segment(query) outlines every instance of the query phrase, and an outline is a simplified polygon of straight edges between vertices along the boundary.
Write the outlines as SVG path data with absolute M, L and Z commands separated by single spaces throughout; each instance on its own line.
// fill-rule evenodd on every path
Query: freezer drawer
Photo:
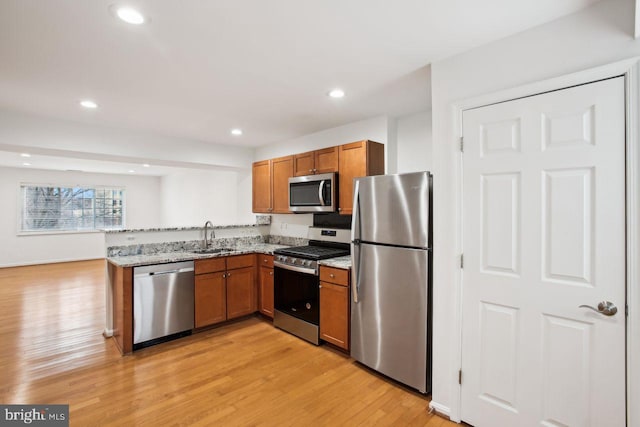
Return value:
M 140 348 L 140 344 L 178 333 L 190 331 L 194 328 L 194 265 L 192 261 L 133 268 L 134 270 L 133 301 L 134 333 L 134 348 Z
M 428 277 L 429 251 L 368 244 L 363 244 L 354 247 L 353 260 L 353 276 L 351 306 L 351 356 L 362 363 L 392 378 L 419 390 L 424 393 L 430 391 L 430 371 L 429 300 Z

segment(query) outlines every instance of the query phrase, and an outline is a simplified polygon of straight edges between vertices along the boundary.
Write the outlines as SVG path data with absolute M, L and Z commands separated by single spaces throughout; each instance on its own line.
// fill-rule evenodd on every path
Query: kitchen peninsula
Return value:
M 195 317 L 194 332 L 206 327 L 259 312 L 267 318 L 273 317 L 273 251 L 287 246 L 307 244 L 307 239 L 269 235 L 269 217 L 258 216 L 258 224 L 214 226 L 209 229 L 212 237 L 208 244 L 208 253 L 202 253 L 203 237 L 203 227 L 196 227 L 109 231 L 105 233 L 106 251 L 106 320 L 105 337 L 113 337 L 118 348 L 123 355 L 133 352 L 133 270 L 137 267 L 188 261 L 193 261 L 195 268 Z M 321 266 L 350 270 L 350 258 L 347 256 L 320 261 Z

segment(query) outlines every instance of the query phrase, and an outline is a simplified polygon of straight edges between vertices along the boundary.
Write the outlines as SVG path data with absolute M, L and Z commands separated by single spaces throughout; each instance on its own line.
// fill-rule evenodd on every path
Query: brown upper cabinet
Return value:
M 325 173 L 338 172 L 339 178 L 339 197 L 337 211 L 341 214 L 352 215 L 353 193 L 353 179 L 359 177 L 384 174 L 384 145 L 370 140 L 363 140 L 339 146 L 331 147 L 310 152 L 261 161 L 253 163 L 253 213 L 290 213 L 288 196 L 289 188 L 288 180 L 290 177 Z
M 339 196 L 338 213 L 351 216 L 353 208 L 353 182 L 354 178 L 375 175 L 380 175 L 384 174 L 384 145 L 379 143 L 368 140 L 363 140 L 339 146 Z
M 289 209 L 288 192 L 288 179 L 293 176 L 294 156 L 286 156 L 279 158 L 261 161 L 253 163 L 252 175 L 253 185 L 253 212 L 260 213 L 290 213 Z
M 336 146 L 310 152 L 294 155 L 294 176 L 299 176 L 338 172 L 338 168 L 339 164 L 338 160 L 339 152 L 339 147 Z
M 271 213 L 272 209 L 272 170 L 272 160 L 265 160 L 253 163 L 252 172 L 252 198 L 253 202 L 252 207 L 253 212 L 260 213 Z

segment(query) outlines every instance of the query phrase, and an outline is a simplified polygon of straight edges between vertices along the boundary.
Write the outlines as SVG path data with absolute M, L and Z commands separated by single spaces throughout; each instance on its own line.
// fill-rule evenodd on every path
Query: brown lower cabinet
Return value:
M 349 270 L 338 269 L 330 267 L 320 266 L 320 338 L 325 341 L 346 350 L 349 350 L 350 297 L 349 296 Z
M 274 313 L 274 280 L 273 255 L 258 255 L 259 274 L 258 287 L 258 310 L 264 315 L 273 319 Z
M 225 276 L 225 271 L 221 272 L 209 273 L 195 276 L 195 327 L 198 328 L 222 322 L 227 319 L 226 289 Z
M 253 313 L 257 310 L 256 298 L 257 299 L 256 291 L 255 268 L 253 266 L 227 271 L 226 283 L 227 319 L 232 319 Z
M 256 299 L 255 256 L 251 254 L 200 260 L 195 260 L 195 327 L 197 328 L 211 325 L 242 316 L 255 312 L 257 307 Z

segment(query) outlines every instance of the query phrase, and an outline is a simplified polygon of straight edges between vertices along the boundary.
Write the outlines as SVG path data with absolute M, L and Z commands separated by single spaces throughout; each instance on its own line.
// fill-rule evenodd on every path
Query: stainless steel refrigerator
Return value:
M 428 171 L 406 174 L 365 177 L 356 179 L 354 190 L 354 205 L 352 226 L 351 357 L 389 377 L 425 393 L 431 392 L 431 320 L 432 208 L 431 203 L 432 176 Z

